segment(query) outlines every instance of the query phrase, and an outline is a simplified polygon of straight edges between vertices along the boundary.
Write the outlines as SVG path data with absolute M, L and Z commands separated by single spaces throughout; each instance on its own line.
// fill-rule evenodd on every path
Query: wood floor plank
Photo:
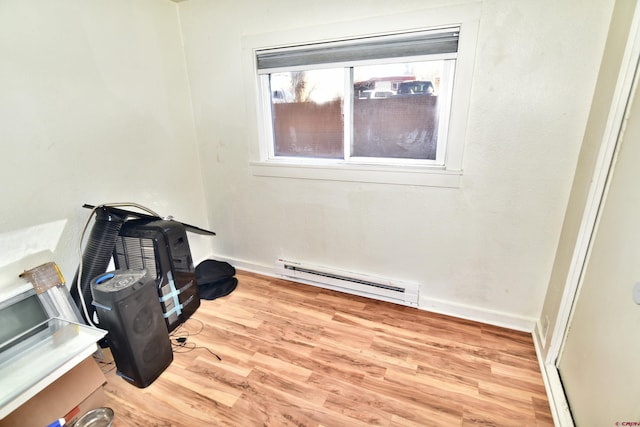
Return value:
M 228 296 L 211 301 L 203 301 L 197 312 L 173 333 L 174 361 L 153 384 L 143 390 L 130 385 L 116 375 L 113 364 L 105 364 L 107 404 L 115 410 L 114 427 L 180 426 L 294 426 L 298 427 L 369 426 L 549 426 L 553 423 L 532 340 L 529 334 L 432 313 L 421 310 L 245 272 L 237 271 L 238 287 Z M 179 346 L 176 337 L 186 338 L 186 342 Z

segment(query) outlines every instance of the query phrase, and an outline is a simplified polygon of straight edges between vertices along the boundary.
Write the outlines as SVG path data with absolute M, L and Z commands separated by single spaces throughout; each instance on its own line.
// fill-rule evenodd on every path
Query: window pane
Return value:
M 439 110 L 438 91 L 442 80 L 444 61 L 427 61 L 380 65 L 354 67 L 354 95 L 352 156 L 364 157 L 402 158 L 436 160 Z
M 274 135 L 274 151 L 276 156 L 287 156 L 329 158 L 344 158 L 343 104 L 344 94 L 344 69 L 325 69 L 317 70 L 274 73 L 270 75 L 270 89 L 272 97 L 272 112 Z

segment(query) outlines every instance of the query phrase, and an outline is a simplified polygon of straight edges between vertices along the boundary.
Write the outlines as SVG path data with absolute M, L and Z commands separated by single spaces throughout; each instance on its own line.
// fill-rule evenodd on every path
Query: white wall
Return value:
M 59 1 L 3 0 L 0 4 L 0 180 L 0 266 L 3 272 L 0 288 L 11 285 L 19 272 L 49 260 L 57 262 L 70 283 L 77 268 L 79 231 L 90 213 L 81 205 L 130 201 L 148 206 L 162 215 L 172 214 L 178 219 L 205 227 L 207 223 L 185 65 L 175 3 L 159 0 L 63 0 Z
M 11 277 L 34 264 L 20 260 L 37 253 L 58 262 L 69 282 L 77 266 L 77 238 L 89 211 L 79 207 L 86 202 L 135 201 L 182 220 L 218 231 L 218 237 L 201 241 L 202 256 L 212 241 L 213 253 L 243 266 L 269 271 L 276 257 L 283 256 L 344 269 L 422 283 L 421 306 L 518 326 L 527 325 L 538 316 L 544 298 L 614 0 L 581 1 L 483 0 L 477 55 L 464 157 L 462 188 L 451 189 L 253 177 L 247 163 L 257 147 L 254 139 L 256 119 L 245 103 L 245 89 L 253 83 L 243 78 L 242 40 L 244 36 L 349 22 L 364 33 L 376 32 L 362 19 L 386 16 L 400 30 L 404 23 L 390 16 L 450 4 L 446 0 L 364 1 L 219 1 L 191 0 L 177 4 L 160 0 L 125 0 L 67 1 L 7 0 L 0 2 L 0 153 L 4 162 L 0 172 L 0 269 L 7 267 Z M 193 117 L 189 105 L 189 88 L 193 101 Z M 181 28 L 186 46 L 182 51 Z
M 451 189 L 272 178 L 252 176 L 248 163 L 257 146 L 254 138 L 257 119 L 245 101 L 245 91 L 254 83 L 243 76 L 242 37 L 301 28 L 308 32 L 324 25 L 349 22 L 365 34 L 377 32 L 362 19 L 408 12 L 429 13 L 423 9 L 451 2 L 415 0 L 390 2 L 381 0 L 359 1 L 327 0 L 320 3 L 296 1 L 222 1 L 190 0 L 179 5 L 184 40 L 211 227 L 220 232 L 214 243 L 215 253 L 245 267 L 268 272 L 279 256 L 338 268 L 421 283 L 421 306 L 521 328 L 531 328 L 541 309 L 566 206 L 614 0 L 583 1 L 483 0 L 464 158 L 462 188 Z M 404 22 L 392 22 L 401 30 Z
M 563 295 L 566 290 L 575 288 L 572 266 L 573 258 L 580 259 L 576 254 L 580 252 L 581 230 L 582 223 L 585 219 L 585 212 L 588 208 L 590 189 L 597 177 L 597 166 L 601 148 L 607 137 L 609 117 L 619 101 L 614 96 L 620 73 L 625 67 L 621 67 L 637 2 L 633 0 L 617 0 L 616 5 L 611 17 L 611 22 L 604 55 L 600 65 L 598 79 L 596 85 L 598 89 L 594 96 L 574 178 L 552 271 L 538 329 L 541 335 L 540 346 L 546 358 L 558 320 L 558 313 L 563 303 Z M 556 333 L 563 337 L 565 331 L 560 318 L 560 328 Z

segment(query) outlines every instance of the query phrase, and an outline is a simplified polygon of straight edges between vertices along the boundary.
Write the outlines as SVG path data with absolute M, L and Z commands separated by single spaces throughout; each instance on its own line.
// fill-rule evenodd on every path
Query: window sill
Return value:
M 295 164 L 271 161 L 257 161 L 249 163 L 253 176 L 304 179 L 353 182 L 435 187 L 460 188 L 462 170 L 448 170 L 436 167 L 366 165 L 342 164 Z

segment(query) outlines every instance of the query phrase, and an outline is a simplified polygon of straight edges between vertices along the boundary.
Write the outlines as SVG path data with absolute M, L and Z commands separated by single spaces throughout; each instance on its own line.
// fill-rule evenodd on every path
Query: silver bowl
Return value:
M 74 425 L 74 427 L 111 427 L 113 420 L 114 416 L 114 412 L 111 408 L 105 407 L 101 407 L 92 410 L 83 415 Z

